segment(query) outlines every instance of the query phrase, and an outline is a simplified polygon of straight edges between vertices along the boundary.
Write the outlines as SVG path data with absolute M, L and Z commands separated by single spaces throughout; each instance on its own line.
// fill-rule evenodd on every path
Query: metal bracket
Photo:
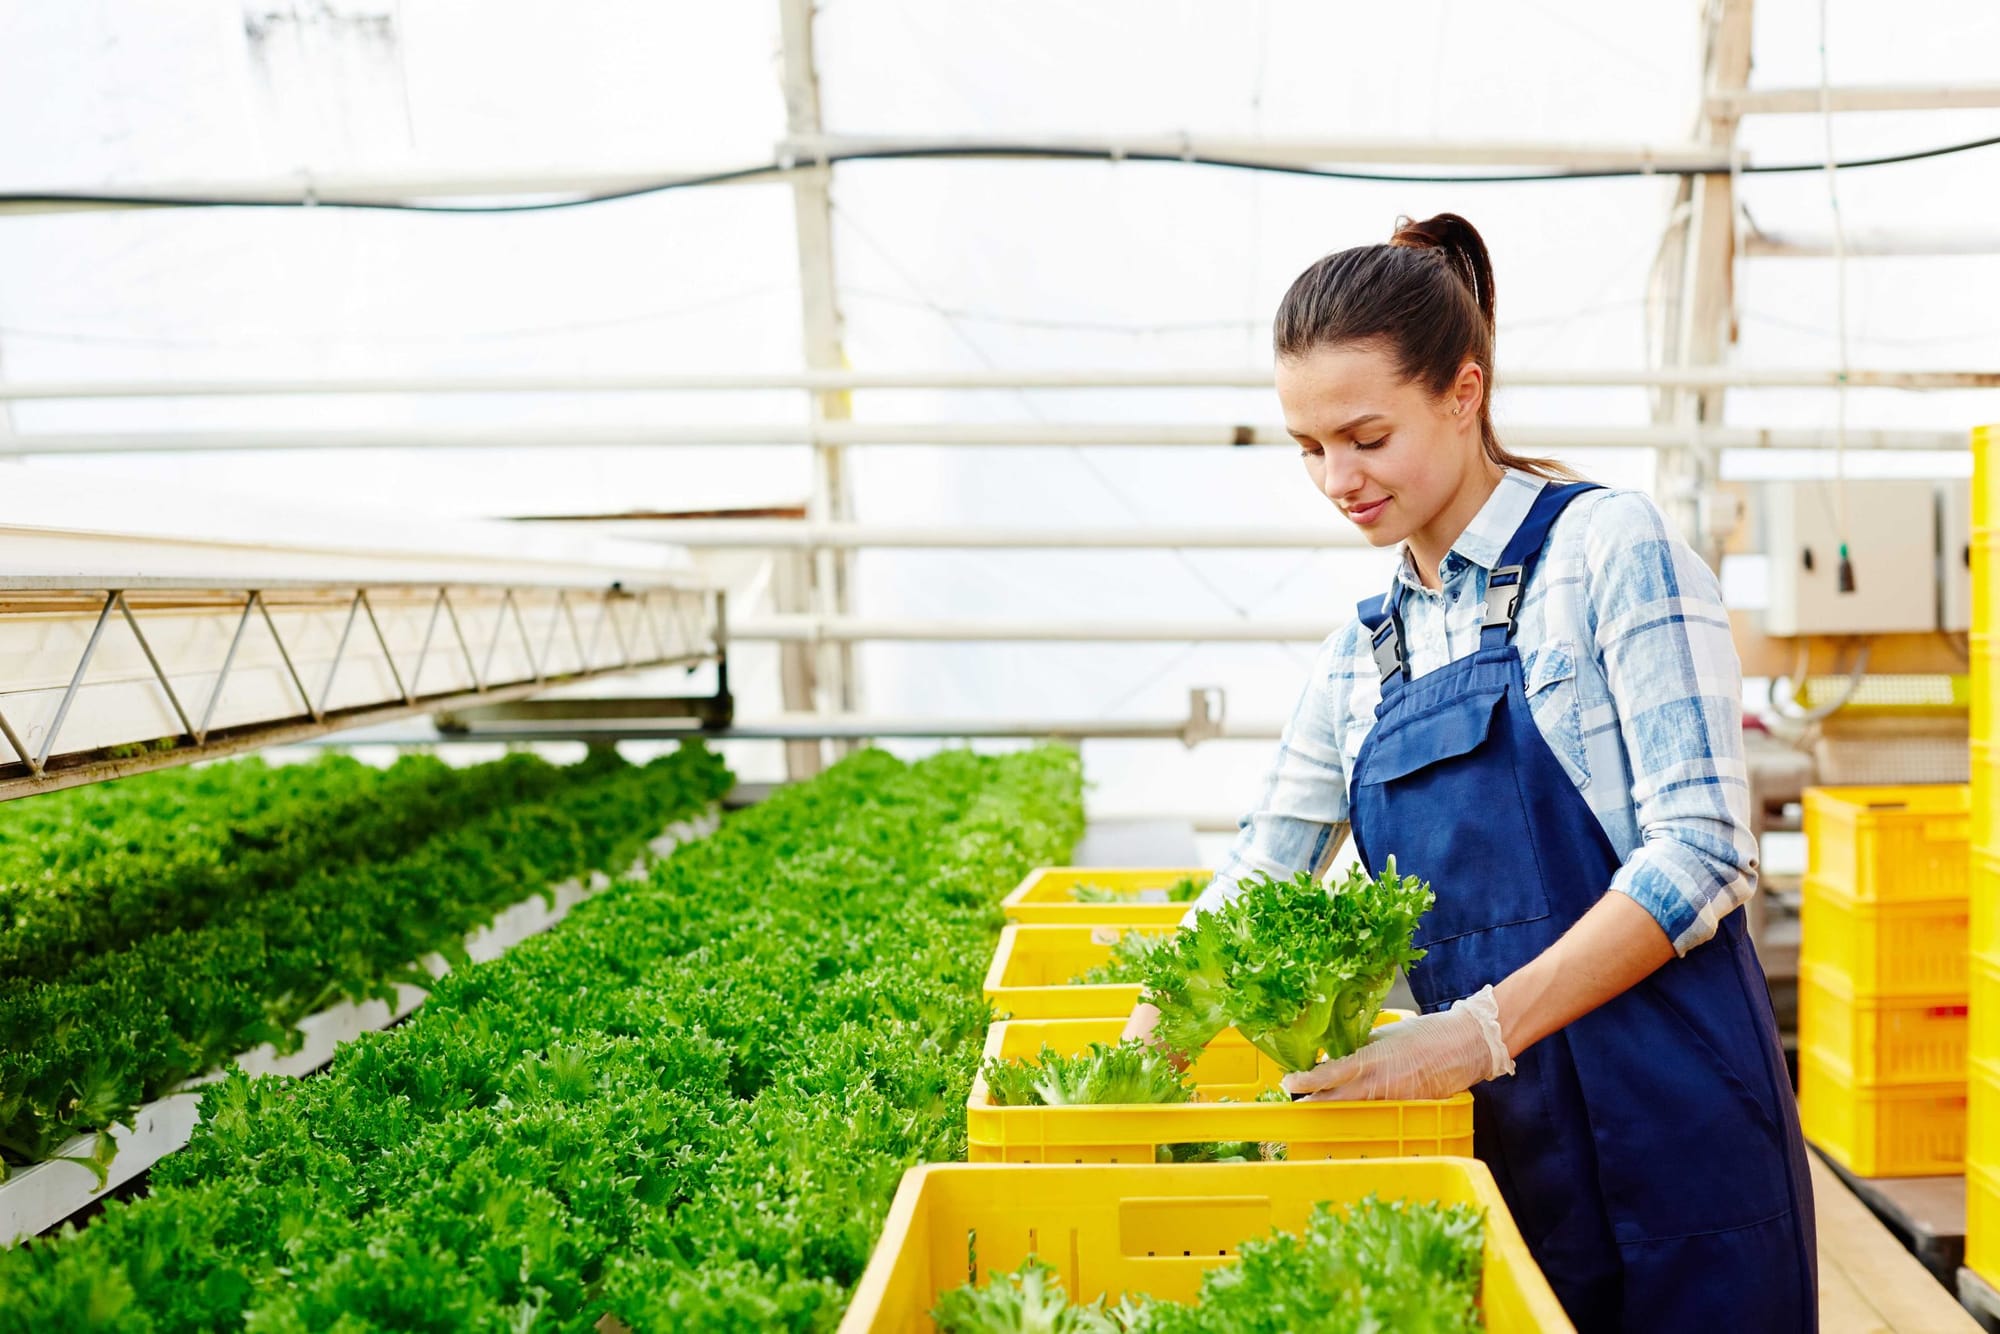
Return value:
M 1189 717 L 1182 731 L 1181 740 L 1189 750 L 1204 742 L 1222 737 L 1226 708 L 1225 693 L 1221 687 L 1194 687 L 1189 691 Z

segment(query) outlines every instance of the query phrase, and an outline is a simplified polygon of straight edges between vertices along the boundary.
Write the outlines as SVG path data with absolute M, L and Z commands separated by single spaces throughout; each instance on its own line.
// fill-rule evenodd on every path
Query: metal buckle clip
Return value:
M 1386 619 L 1373 633 L 1372 646 L 1374 660 L 1380 674 L 1380 682 L 1385 683 L 1392 677 L 1401 673 L 1404 668 L 1402 646 L 1394 619 Z
M 1521 596 L 1523 567 L 1518 564 L 1496 568 L 1490 577 L 1486 597 L 1486 608 L 1482 628 L 1504 626 L 1512 634 Z

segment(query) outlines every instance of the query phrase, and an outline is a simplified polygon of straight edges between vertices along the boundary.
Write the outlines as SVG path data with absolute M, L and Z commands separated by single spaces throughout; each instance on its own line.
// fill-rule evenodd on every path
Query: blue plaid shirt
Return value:
M 1571 501 L 1554 526 L 1519 613 L 1515 640 L 1523 656 L 1526 694 L 1538 728 L 1598 819 L 1622 863 L 1608 888 L 1628 895 L 1656 918 L 1681 954 L 1710 938 L 1722 917 L 1752 894 L 1758 869 L 1742 733 L 1741 670 L 1716 577 L 1668 528 L 1656 504 L 1641 492 L 1597 490 Z M 1234 850 L 1189 915 L 1225 901 L 1239 878 L 1254 871 L 1279 876 L 1326 867 L 1346 835 L 1353 768 L 1381 695 L 1367 634 L 1352 620 L 1322 644 L 1254 809 L 1242 819 Z M 1479 646 L 1488 577 L 1545 482 L 1511 469 L 1442 561 L 1440 591 L 1423 587 L 1407 547 L 1398 574 L 1410 669 L 1415 678 L 1472 653 Z

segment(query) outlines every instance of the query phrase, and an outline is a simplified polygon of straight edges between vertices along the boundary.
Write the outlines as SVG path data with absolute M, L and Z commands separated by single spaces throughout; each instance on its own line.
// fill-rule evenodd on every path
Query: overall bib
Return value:
M 1814 1216 L 1803 1143 L 1764 977 L 1737 912 L 1725 916 L 1716 935 L 1625 993 L 1520 1054 L 1516 1074 L 1475 1085 L 1475 1144 L 1550 1283 L 1579 1330 L 1709 1334 L 1789 1334 L 1817 1329 Z M 1429 951 L 1408 978 L 1425 1013 L 1442 1009 L 1536 958 L 1604 895 L 1621 863 L 1598 820 L 1538 730 L 1526 696 L 1521 656 L 1511 641 L 1520 601 L 1555 518 L 1589 484 L 1545 487 L 1493 572 L 1479 650 L 1410 681 L 1395 590 L 1360 605 L 1383 676 L 1383 697 L 1353 773 L 1351 823 L 1359 855 L 1372 874 L 1393 854 L 1401 872 L 1430 880 L 1438 901 L 1419 925 L 1416 943 Z

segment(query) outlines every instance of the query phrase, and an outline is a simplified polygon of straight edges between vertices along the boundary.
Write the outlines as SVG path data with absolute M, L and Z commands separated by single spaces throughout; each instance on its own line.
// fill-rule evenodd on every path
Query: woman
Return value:
M 1491 423 L 1495 288 L 1485 244 L 1466 220 L 1448 213 L 1314 263 L 1290 288 L 1274 322 L 1278 395 L 1313 482 L 1378 547 L 1403 544 L 1395 582 L 1323 645 L 1256 808 L 1196 913 L 1226 900 L 1241 875 L 1324 868 L 1347 824 L 1371 871 L 1388 859 L 1431 882 L 1438 900 L 1418 931 L 1428 955 L 1409 977 L 1424 1015 L 1387 1028 L 1354 1055 L 1287 1078 L 1288 1089 L 1320 1099 L 1474 1097 L 1476 1145 L 1548 1278 L 1580 1330 L 1775 1333 L 1816 1329 L 1815 1243 L 1807 1164 L 1765 982 L 1736 908 L 1752 892 L 1757 869 L 1741 733 L 1740 669 L 1716 580 L 1643 494 L 1591 487 L 1554 462 L 1507 453 Z M 1127 1033 L 1148 1036 L 1158 1012 L 1141 1004 Z

